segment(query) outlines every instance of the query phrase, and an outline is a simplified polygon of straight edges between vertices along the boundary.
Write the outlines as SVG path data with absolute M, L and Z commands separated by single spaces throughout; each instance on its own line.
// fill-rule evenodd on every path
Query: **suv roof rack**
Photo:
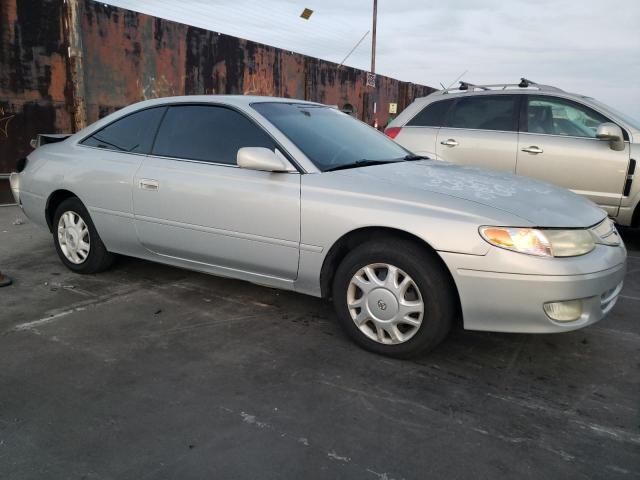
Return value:
M 479 90 L 484 91 L 491 91 L 513 89 L 523 89 L 527 88 L 536 89 L 540 91 L 550 91 L 563 92 L 563 90 L 553 86 L 540 84 L 522 77 L 519 83 L 509 84 L 500 84 L 478 85 L 462 81 L 459 82 L 459 86 L 445 89 L 434 92 L 432 94 L 443 95 L 450 93 L 455 93 Z

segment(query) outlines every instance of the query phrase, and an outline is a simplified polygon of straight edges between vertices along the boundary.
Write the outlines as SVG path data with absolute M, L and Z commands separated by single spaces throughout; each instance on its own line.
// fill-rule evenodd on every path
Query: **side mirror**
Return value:
M 606 122 L 599 125 L 597 129 L 596 136 L 597 139 L 608 141 L 611 149 L 615 151 L 623 151 L 625 147 L 623 137 L 623 133 L 621 128 L 617 125 L 610 122 Z
M 243 147 L 238 150 L 237 155 L 237 165 L 242 168 L 261 171 L 274 172 L 286 172 L 291 170 L 288 164 L 273 151 L 267 148 L 261 147 Z

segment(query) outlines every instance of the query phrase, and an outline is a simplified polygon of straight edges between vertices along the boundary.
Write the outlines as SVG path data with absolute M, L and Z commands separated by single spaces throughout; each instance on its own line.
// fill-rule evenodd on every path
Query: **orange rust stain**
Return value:
M 262 48 L 257 48 L 254 56 L 245 63 L 243 79 L 243 93 L 246 95 L 261 95 L 276 96 L 280 93 L 276 91 L 273 73 L 274 69 L 275 55 L 272 49 Z
M 0 20 L 0 24 L 7 27 L 7 29 L 3 36 L 7 39 L 11 39 L 14 38 L 15 32 L 15 23 L 17 19 L 17 0 L 14 1 L 10 0 L 3 0 L 0 9 L 3 18 Z M 2 41 L 5 42 L 4 38 Z
M 225 61 L 218 61 L 214 66 L 212 72 L 214 83 L 218 88 L 212 91 L 204 92 L 206 94 L 215 94 L 224 92 L 224 86 L 226 85 L 227 77 L 227 67 Z
M 66 60 L 59 55 L 55 54 L 51 58 L 51 80 L 48 92 L 54 102 L 65 102 L 66 69 Z
M 185 89 L 185 77 L 183 73 L 186 56 L 186 43 L 179 33 L 183 32 L 184 28 L 166 28 L 163 34 L 168 36 L 168 44 L 171 46 L 166 46 L 155 51 L 155 58 L 156 76 L 162 75 L 166 80 L 166 84 L 170 89 L 171 95 L 179 95 L 183 93 Z

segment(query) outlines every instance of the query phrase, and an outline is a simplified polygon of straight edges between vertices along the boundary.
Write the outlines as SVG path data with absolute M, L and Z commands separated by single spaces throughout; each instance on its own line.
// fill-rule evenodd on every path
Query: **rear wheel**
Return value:
M 98 234 L 86 208 L 78 198 L 74 197 L 64 200 L 58 207 L 54 215 L 53 225 L 54 229 L 53 234 L 56 250 L 63 263 L 74 272 L 85 274 L 98 273 L 110 267 L 115 259 L 114 255 L 107 251 Z
M 376 241 L 361 245 L 347 255 L 338 268 L 333 283 L 334 306 L 343 327 L 353 340 L 361 346 L 373 352 L 396 357 L 409 357 L 432 349 L 442 341 L 450 330 L 456 311 L 455 293 L 449 276 L 440 260 L 420 246 L 404 241 Z

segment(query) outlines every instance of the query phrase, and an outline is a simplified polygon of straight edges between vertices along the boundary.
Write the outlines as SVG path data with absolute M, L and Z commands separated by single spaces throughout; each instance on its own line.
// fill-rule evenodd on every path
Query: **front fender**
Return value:
M 296 289 L 301 292 L 321 296 L 320 275 L 324 261 L 332 246 L 344 236 L 356 230 L 374 227 L 401 231 L 422 240 L 434 250 L 441 252 L 453 252 L 470 255 L 485 255 L 491 247 L 479 236 L 478 227 L 483 224 L 523 224 L 524 220 L 513 215 L 461 199 L 440 194 L 430 194 L 428 203 L 417 193 L 407 192 L 403 199 L 385 197 L 383 191 L 378 194 L 356 192 L 347 184 L 351 181 L 332 175 L 330 180 L 321 175 L 306 175 L 302 176 L 300 265 Z

